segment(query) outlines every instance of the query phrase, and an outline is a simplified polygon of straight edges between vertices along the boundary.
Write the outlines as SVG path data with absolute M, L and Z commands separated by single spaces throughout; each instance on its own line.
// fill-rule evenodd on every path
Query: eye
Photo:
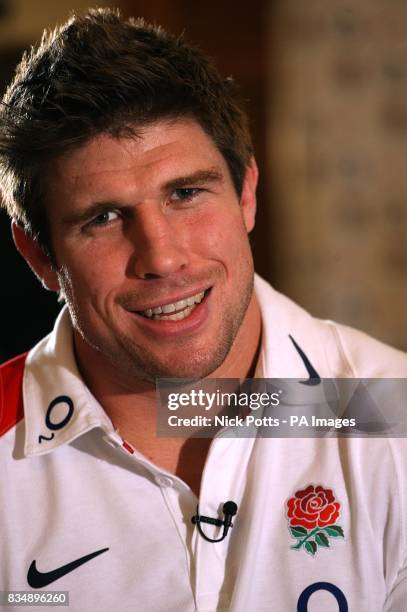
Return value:
M 171 198 L 172 200 L 182 202 L 188 202 L 192 200 L 203 191 L 203 189 L 190 187 L 184 188 L 178 188 L 173 191 Z
M 92 225 L 97 226 L 101 226 L 109 224 L 111 222 L 115 221 L 119 216 L 119 214 L 115 211 L 111 210 L 108 210 L 101 213 L 94 218 L 90 223 Z

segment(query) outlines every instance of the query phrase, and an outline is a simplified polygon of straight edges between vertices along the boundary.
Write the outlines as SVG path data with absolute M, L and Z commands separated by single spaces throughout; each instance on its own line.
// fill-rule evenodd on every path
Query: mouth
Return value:
M 140 311 L 136 311 L 138 314 L 147 319 L 158 321 L 180 321 L 190 316 L 200 303 L 204 301 L 210 290 L 209 288 L 186 298 L 173 302 L 160 305 Z

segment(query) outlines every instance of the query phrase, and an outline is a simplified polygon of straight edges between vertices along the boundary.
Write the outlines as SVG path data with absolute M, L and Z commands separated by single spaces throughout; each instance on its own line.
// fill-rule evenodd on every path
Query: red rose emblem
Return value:
M 309 485 L 306 489 L 297 491 L 293 497 L 289 499 L 287 503 L 288 511 L 287 515 L 291 527 L 299 526 L 309 530 L 317 527 L 321 528 L 335 524 L 340 514 L 340 503 L 335 500 L 335 497 L 331 489 L 326 489 L 320 486 Z

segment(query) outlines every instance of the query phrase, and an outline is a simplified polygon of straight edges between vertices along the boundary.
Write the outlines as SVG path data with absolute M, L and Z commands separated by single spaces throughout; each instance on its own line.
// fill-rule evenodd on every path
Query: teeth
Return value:
M 172 320 L 174 321 L 181 320 L 187 317 L 192 311 L 195 307 L 194 305 L 193 307 L 189 307 L 185 308 L 186 309 L 181 312 L 180 312 L 170 315 L 154 315 L 153 318 L 157 320 Z
M 177 309 L 175 304 L 169 304 L 162 306 L 162 312 L 166 314 L 168 314 L 173 312 Z
M 175 303 L 175 309 L 176 311 L 181 310 L 187 307 L 187 300 L 183 299 L 185 300 L 181 300 Z
M 153 309 L 150 308 L 140 312 L 148 318 L 152 318 L 156 320 L 181 320 L 188 316 L 192 311 L 202 300 L 205 294 L 205 291 L 185 299 L 177 301 L 177 302 L 157 307 Z

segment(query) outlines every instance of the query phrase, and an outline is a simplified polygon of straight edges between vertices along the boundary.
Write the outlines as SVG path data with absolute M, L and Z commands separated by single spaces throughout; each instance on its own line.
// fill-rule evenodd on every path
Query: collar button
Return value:
M 161 487 L 165 488 L 174 486 L 173 485 L 173 480 L 170 478 L 164 475 L 159 475 L 155 477 L 155 479 L 156 483 Z

